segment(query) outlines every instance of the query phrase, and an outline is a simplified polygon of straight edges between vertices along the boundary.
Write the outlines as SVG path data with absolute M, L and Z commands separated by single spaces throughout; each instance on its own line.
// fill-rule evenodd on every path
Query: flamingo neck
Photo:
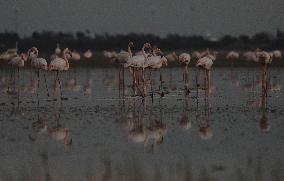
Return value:
M 142 48 L 142 53 L 144 57 L 145 61 L 145 64 L 148 64 L 148 60 L 149 61 L 145 51 L 145 43 Z
M 63 57 L 65 61 L 65 67 L 68 67 L 69 69 L 69 62 L 67 56 L 66 58 L 66 54 L 65 52 Z
M 133 57 L 132 51 L 130 45 L 128 45 L 128 51 L 129 57 Z

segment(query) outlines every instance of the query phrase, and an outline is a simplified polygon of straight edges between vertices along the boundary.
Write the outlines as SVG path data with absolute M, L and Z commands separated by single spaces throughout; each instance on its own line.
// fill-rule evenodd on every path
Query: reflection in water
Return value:
M 265 65 L 263 66 L 262 77 L 262 87 L 261 104 L 262 116 L 260 120 L 260 128 L 263 133 L 267 133 L 271 129 L 271 125 L 267 116 L 267 100 L 269 88 L 268 85 L 269 84 L 268 81 L 269 81 L 267 71 L 267 65 Z
M 46 135 L 52 139 L 58 142 L 63 143 L 65 152 L 66 151 L 70 151 L 72 140 L 69 128 L 65 128 L 61 127 L 60 122 L 59 124 L 60 118 L 60 112 L 58 111 L 59 112 L 55 114 L 55 119 L 54 123 L 49 122 L 48 123 L 47 118 L 41 118 L 44 116 L 40 116 L 38 111 L 37 119 L 36 121 L 32 123 L 32 132 L 29 136 L 29 139 L 33 142 L 35 143 L 40 135 Z M 47 126 L 49 125 L 54 125 L 52 126 Z
M 198 99 L 197 102 L 197 119 L 199 123 L 199 137 L 202 139 L 206 140 L 211 139 L 213 135 L 213 131 L 211 125 L 211 94 L 210 89 L 207 89 L 203 92 L 205 93 L 204 98 L 204 103 L 203 110 L 200 111 L 204 114 L 200 115 Z M 202 106 L 201 107 L 202 109 Z
M 189 110 L 189 105 L 188 100 L 189 102 L 189 96 L 187 92 L 185 92 L 184 95 L 184 102 L 182 114 L 180 121 L 180 126 L 185 130 L 187 130 L 191 128 L 192 124 L 190 119 Z
M 258 99 L 262 112 L 258 112 L 259 109 L 248 109 L 243 104 L 247 100 L 247 96 L 242 89 L 234 89 L 229 86 L 230 82 L 220 69 L 216 68 L 212 77 L 214 84 L 220 91 L 215 92 L 211 95 L 206 88 L 202 89 L 197 100 L 194 90 L 187 94 L 182 92 L 166 93 L 163 98 L 155 97 L 153 104 L 148 96 L 144 101 L 139 97 L 127 97 L 123 99 L 117 99 L 117 86 L 110 70 L 96 70 L 86 74 L 85 69 L 78 69 L 77 76 L 77 83 L 85 87 L 78 92 L 70 91 L 66 95 L 69 99 L 64 101 L 64 111 L 57 110 L 55 102 L 44 98 L 44 87 L 40 86 L 40 108 L 36 107 L 36 95 L 26 94 L 20 89 L 20 99 L 18 107 L 23 108 L 25 115 L 18 121 L 11 119 L 10 111 L 12 107 L 8 102 L 14 102 L 16 106 L 18 94 L 12 95 L 1 93 L 0 102 L 0 145 L 0 180 L 23 180 L 23 176 L 28 180 L 140 180 L 225 180 L 230 177 L 234 180 L 282 180 L 284 171 L 282 154 L 283 146 L 283 135 L 281 129 L 283 125 L 281 104 L 283 100 L 283 93 L 272 91 L 267 84 L 267 94 L 262 88 L 262 79 L 255 84 L 254 98 Z M 240 68 L 239 80 L 244 83 L 246 79 L 246 72 Z M 269 116 L 273 123 L 273 134 L 267 134 L 259 136 L 261 128 L 262 132 L 272 131 Z M 47 78 L 49 87 L 53 84 L 52 73 L 48 73 Z M 86 101 L 85 96 L 88 89 L 92 96 L 91 101 Z M 173 73 L 173 80 L 178 80 L 178 75 Z M 169 76 L 169 70 L 165 69 L 165 77 Z M 252 115 L 258 115 L 263 117 L 256 116 L 252 119 L 248 119 Z M 17 94 L 17 80 L 14 90 Z M 182 81 L 177 84 L 182 89 Z M 101 78 L 106 76 L 105 83 Z M 26 85 L 31 83 L 27 78 Z M 0 84 L 5 87 L 6 81 Z M 237 96 L 232 98 L 233 92 Z
M 143 104 L 147 101 L 145 100 L 141 103 L 138 102 L 135 99 L 129 100 L 131 103 L 131 107 L 129 107 L 129 111 L 125 112 L 124 113 L 125 124 L 127 125 L 128 131 L 128 138 L 134 142 L 138 143 L 142 143 L 144 144 L 144 148 L 148 148 L 149 145 L 152 151 L 155 147 L 163 143 L 164 137 L 167 132 L 167 126 L 163 121 L 163 111 L 161 107 L 159 109 L 159 113 L 158 118 L 154 112 L 155 112 L 154 107 L 153 107 L 148 111 L 147 110 L 145 104 Z M 148 112 L 148 115 L 147 117 L 146 112 Z M 139 104 L 137 107 L 137 103 Z

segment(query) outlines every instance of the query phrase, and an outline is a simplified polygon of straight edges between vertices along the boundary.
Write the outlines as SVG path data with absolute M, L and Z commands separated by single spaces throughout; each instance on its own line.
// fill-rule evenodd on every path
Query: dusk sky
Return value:
M 135 32 L 138 33 L 152 33 L 157 35 L 164 36 L 170 33 L 176 33 L 184 35 L 194 34 L 203 35 L 211 34 L 213 36 L 219 37 L 225 34 L 237 35 L 244 34 L 251 35 L 255 33 L 263 31 L 275 33 L 277 28 L 284 30 L 284 4 L 283 0 L 185 0 L 93 0 L 0 0 L 0 20 L 2 24 L 0 27 L 0 32 L 17 30 L 22 35 L 29 35 L 34 31 L 40 31 L 45 30 L 69 32 L 84 31 L 88 29 L 92 32 L 100 33 L 107 32 L 111 34 Z

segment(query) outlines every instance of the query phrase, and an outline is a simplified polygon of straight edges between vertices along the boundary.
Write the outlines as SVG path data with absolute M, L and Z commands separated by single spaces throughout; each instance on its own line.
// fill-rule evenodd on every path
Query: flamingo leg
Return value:
M 61 83 L 59 77 L 59 71 L 57 71 L 57 78 L 59 85 L 60 91 L 61 101 L 63 99 L 62 92 Z
M 198 66 L 196 69 L 196 78 L 195 76 L 196 82 L 196 86 L 197 98 L 198 100 L 198 96 L 199 82 L 199 72 L 200 70 Z
M 46 77 L 46 73 L 44 71 L 44 76 L 45 86 L 48 98 L 49 97 L 50 97 L 48 88 L 47 83 Z
M 39 73 L 39 69 L 37 69 L 37 105 L 39 108 L 39 88 L 40 80 Z
M 162 98 L 164 96 L 163 87 L 163 80 L 161 68 L 159 69 L 160 75 L 160 82 L 161 94 Z
M 206 70 L 206 84 L 207 82 L 206 89 L 208 90 L 208 94 L 211 94 L 211 70 Z
M 119 99 L 121 95 L 120 91 L 121 89 L 121 67 L 120 65 L 119 74 L 119 81 L 118 82 L 119 86 L 118 84 L 119 92 Z
M 125 73 L 124 67 L 122 64 L 122 81 L 123 95 L 124 98 L 125 94 L 125 82 L 124 77 L 125 77 L 124 73 Z
M 188 74 L 188 67 L 189 66 L 185 65 L 184 70 L 184 83 L 185 93 L 188 94 L 189 93 L 189 89 Z

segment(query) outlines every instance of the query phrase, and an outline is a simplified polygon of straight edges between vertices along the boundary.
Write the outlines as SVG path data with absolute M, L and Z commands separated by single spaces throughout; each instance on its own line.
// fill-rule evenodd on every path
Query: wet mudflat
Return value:
M 126 97 L 119 100 L 118 89 L 118 69 L 112 68 L 82 68 L 72 69 L 66 73 L 60 73 L 62 100 L 58 83 L 54 80 L 53 73 L 46 73 L 47 91 L 42 71 L 40 75 L 39 88 L 37 84 L 37 74 L 30 70 L 20 70 L 19 80 L 15 71 L 15 84 L 6 83 L 14 76 L 7 70 L 1 70 L 0 125 L 0 179 L 5 180 L 229 180 L 284 180 L 284 159 L 283 155 L 284 147 L 283 119 L 284 115 L 284 94 L 282 89 L 284 73 L 283 68 L 271 68 L 269 72 L 269 90 L 264 109 L 263 104 L 260 68 L 216 68 L 212 69 L 212 94 L 209 98 L 205 90 L 198 89 L 198 98 L 195 86 L 195 69 L 189 69 L 189 81 L 190 93 L 185 95 L 183 89 L 182 68 L 169 68 L 163 70 L 164 81 L 163 86 L 164 97 L 160 97 L 159 78 L 158 72 L 153 73 L 155 78 L 154 87 L 155 92 L 153 102 L 149 95 L 143 103 L 140 96 L 132 97 L 130 74 L 126 73 Z M 12 91 L 7 94 L 7 85 Z

